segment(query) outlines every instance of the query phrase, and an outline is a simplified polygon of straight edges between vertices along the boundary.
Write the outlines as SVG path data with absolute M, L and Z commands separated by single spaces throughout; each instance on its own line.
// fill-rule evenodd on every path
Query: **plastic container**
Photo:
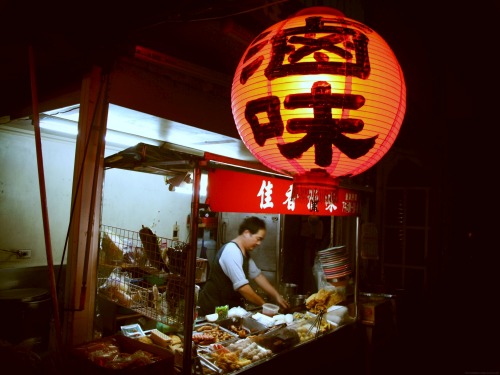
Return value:
M 347 307 L 339 305 L 334 305 L 329 308 L 327 312 L 327 320 L 328 320 L 337 324 L 338 325 L 343 324 L 344 322 L 349 316 Z
M 262 313 L 268 316 L 272 316 L 271 317 L 277 314 L 279 310 L 279 306 L 274 304 L 268 303 L 264 303 L 262 306 Z

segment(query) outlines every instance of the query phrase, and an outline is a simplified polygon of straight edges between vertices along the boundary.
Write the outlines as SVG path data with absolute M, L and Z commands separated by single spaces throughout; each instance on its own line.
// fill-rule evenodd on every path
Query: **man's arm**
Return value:
M 250 285 L 251 284 L 246 284 L 244 285 L 238 289 L 238 292 L 249 302 L 257 306 L 262 306 L 265 302 L 265 300 L 254 291 Z
M 278 305 L 283 308 L 288 308 L 289 306 L 284 297 L 279 294 L 279 293 L 269 281 L 265 275 L 261 273 L 254 280 L 266 293 L 270 297 L 277 302 Z

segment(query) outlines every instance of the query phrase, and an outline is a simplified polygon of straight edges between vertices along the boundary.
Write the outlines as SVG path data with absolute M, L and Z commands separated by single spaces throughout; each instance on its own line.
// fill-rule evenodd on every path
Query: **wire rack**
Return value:
M 101 296 L 117 304 L 135 311 L 154 320 L 170 325 L 182 326 L 184 322 L 185 310 L 184 298 L 185 294 L 187 257 L 190 250 L 190 245 L 181 241 L 156 236 L 149 228 L 143 227 L 138 232 L 105 225 L 101 225 L 99 242 L 100 246 L 99 253 L 98 278 L 97 292 Z M 204 259 L 196 259 L 196 283 L 205 282 L 208 261 Z

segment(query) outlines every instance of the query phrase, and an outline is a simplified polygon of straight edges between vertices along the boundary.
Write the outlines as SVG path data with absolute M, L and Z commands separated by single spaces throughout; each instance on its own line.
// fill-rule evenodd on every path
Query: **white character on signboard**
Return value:
M 319 201 L 318 190 L 314 189 L 309 189 L 309 193 L 307 197 L 308 200 L 307 207 L 311 212 L 318 212 L 318 203 Z
M 261 209 L 274 207 L 274 203 L 272 201 L 272 194 L 273 184 L 269 181 L 267 182 L 263 179 L 261 187 L 258 194 L 256 195 L 261 197 L 260 207 Z
M 285 194 L 287 198 L 283 203 L 283 204 L 287 204 L 287 209 L 291 211 L 294 211 L 295 209 L 295 201 L 292 197 L 293 185 L 292 183 L 289 187 L 289 188 Z
M 325 200 L 326 210 L 332 212 L 337 210 L 337 207 L 333 202 L 331 198 L 331 194 L 328 194 L 325 198 Z

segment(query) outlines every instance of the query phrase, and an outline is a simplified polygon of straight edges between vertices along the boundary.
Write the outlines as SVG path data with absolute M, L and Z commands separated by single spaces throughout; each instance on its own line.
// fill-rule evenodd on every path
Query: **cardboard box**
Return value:
M 68 357 L 67 366 L 72 374 L 83 375 L 91 374 L 104 375 L 114 374 L 127 375 L 155 375 L 159 374 L 166 375 L 174 375 L 174 354 L 167 350 L 155 345 L 149 345 L 141 342 L 136 339 L 129 338 L 122 335 L 114 335 L 93 341 L 77 347 L 70 350 Z M 107 367 L 96 362 L 91 359 L 93 353 L 95 353 L 96 349 L 104 347 L 109 344 L 116 345 L 122 353 L 134 354 L 138 351 L 144 351 L 150 353 L 160 359 L 150 364 L 140 364 L 128 366 L 121 369 L 115 369 Z

